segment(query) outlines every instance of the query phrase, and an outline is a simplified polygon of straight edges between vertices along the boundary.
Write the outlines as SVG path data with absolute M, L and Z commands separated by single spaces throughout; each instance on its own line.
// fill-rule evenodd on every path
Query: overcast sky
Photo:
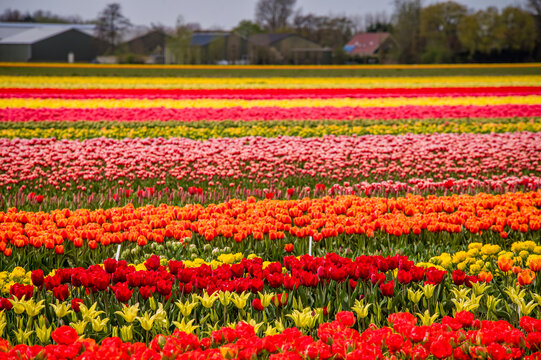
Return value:
M 9 8 L 24 11 L 47 10 L 60 15 L 77 15 L 85 20 L 94 18 L 108 3 L 117 2 L 121 4 L 123 12 L 134 24 L 140 25 L 161 24 L 172 27 L 181 14 L 186 22 L 196 22 L 201 24 L 203 28 L 221 28 L 226 30 L 232 28 L 241 20 L 246 19 L 253 20 L 256 0 L 44 0 L 0 0 L 0 8 L 2 12 Z M 302 13 L 313 13 L 321 15 L 335 14 L 358 15 L 363 16 L 367 13 L 375 13 L 384 11 L 390 16 L 393 10 L 393 0 L 297 0 L 296 8 L 302 8 Z M 496 6 L 500 8 L 510 5 L 524 5 L 527 0 L 455 0 L 474 9 L 485 8 L 489 6 Z M 424 0 L 423 5 L 439 2 L 436 0 Z

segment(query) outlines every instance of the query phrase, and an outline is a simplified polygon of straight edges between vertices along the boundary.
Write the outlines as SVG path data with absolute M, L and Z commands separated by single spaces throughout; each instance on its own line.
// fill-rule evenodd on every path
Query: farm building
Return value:
M 331 63 L 332 57 L 332 50 L 329 48 L 325 48 L 314 42 L 294 34 L 258 34 L 251 36 L 248 40 L 248 56 L 252 64 L 327 64 Z
M 87 62 L 95 59 L 98 54 L 98 41 L 93 35 L 94 25 L 54 24 L 26 23 L 0 23 L 0 61 L 12 61 L 17 62 L 40 61 L 65 62 L 71 57 L 70 61 Z
M 190 35 L 189 42 L 184 43 L 173 40 L 168 43 L 166 51 L 166 63 L 193 64 L 214 64 L 218 63 L 233 64 L 238 64 L 246 61 L 246 40 L 235 33 L 225 32 L 195 32 Z
M 163 64 L 165 60 L 165 51 L 167 40 L 171 37 L 161 29 L 155 29 L 138 36 L 133 37 L 124 43 L 126 50 L 130 53 L 143 57 L 145 63 Z

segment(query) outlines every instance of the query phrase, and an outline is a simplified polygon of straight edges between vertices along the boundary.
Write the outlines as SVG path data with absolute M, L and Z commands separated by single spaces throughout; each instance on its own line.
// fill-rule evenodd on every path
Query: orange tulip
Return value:
M 508 272 L 513 266 L 513 261 L 511 258 L 503 256 L 498 259 L 497 264 L 499 268 L 502 272 Z
M 538 259 L 530 260 L 529 265 L 530 270 L 537 272 L 541 270 L 541 258 L 536 258 Z
M 479 280 L 484 282 L 489 283 L 493 278 L 493 276 L 491 272 L 485 272 L 483 271 L 478 274 L 478 276 Z
M 528 269 L 523 269 L 517 276 L 518 283 L 522 286 L 531 284 L 535 278 L 536 278 L 535 273 Z
M 293 252 L 294 248 L 294 245 L 290 243 L 286 244 L 285 243 L 284 250 L 289 253 Z
M 55 252 L 58 254 L 62 254 L 64 251 L 64 246 L 62 245 L 57 245 L 55 248 Z

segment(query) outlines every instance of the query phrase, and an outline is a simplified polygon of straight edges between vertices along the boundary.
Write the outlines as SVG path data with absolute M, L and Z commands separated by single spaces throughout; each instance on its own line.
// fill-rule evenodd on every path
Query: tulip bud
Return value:
M 132 325 L 128 325 L 130 326 L 122 326 L 122 328 L 120 330 L 120 336 L 123 342 L 131 342 L 133 339 L 133 334 Z
M 150 307 L 154 312 L 157 308 L 157 305 L 155 299 L 152 297 L 149 298 Z

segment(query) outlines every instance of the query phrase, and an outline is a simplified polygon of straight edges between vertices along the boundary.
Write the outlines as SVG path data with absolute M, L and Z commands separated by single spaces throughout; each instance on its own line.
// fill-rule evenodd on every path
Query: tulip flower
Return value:
M 53 308 L 57 317 L 59 318 L 63 318 L 64 317 L 70 313 L 70 311 L 67 304 L 65 302 L 59 303 L 61 302 L 57 301 L 56 304 L 50 304 Z
M 93 331 L 98 332 L 102 332 L 109 320 L 108 318 L 104 318 L 102 319 L 98 317 L 91 320 L 92 327 Z
M 128 323 L 133 323 L 137 317 L 137 315 L 139 311 L 139 303 L 136 304 L 128 307 L 123 307 L 122 311 L 117 311 L 114 313 L 120 316 Z
M 128 342 L 132 341 L 133 337 L 133 325 L 131 324 L 127 326 L 125 325 L 120 328 L 120 336 L 123 341 Z
M 199 304 L 196 300 L 196 299 L 192 294 L 192 301 L 187 300 L 186 302 L 182 302 L 179 300 L 175 302 L 175 304 L 179 309 L 181 314 L 185 317 L 189 317 L 193 310 L 193 309 L 197 308 Z
M 210 295 L 205 291 L 204 291 L 202 296 L 197 295 L 197 297 L 205 308 L 209 309 L 213 306 L 214 302 L 218 299 L 219 295 L 216 293 L 212 293 L 214 294 Z
M 294 248 L 294 245 L 290 243 L 286 244 L 285 243 L 284 250 L 288 253 L 289 253 L 293 252 Z
M 151 330 L 154 324 L 154 320 L 155 320 L 154 316 L 152 316 L 147 312 L 145 312 L 142 317 L 138 317 L 136 318 L 140 323 L 143 329 L 148 332 L 149 331 Z
M 70 327 L 75 330 L 76 334 L 80 336 L 84 335 L 88 321 L 84 320 L 80 320 L 76 322 L 70 322 Z
M 429 310 L 425 310 L 425 311 L 423 314 L 417 313 L 417 315 L 420 319 L 422 323 L 423 326 L 428 326 L 432 325 L 439 316 L 439 312 L 438 314 L 437 312 L 431 315 L 429 312 Z
M 523 286 L 531 284 L 536 277 L 535 272 L 534 272 L 529 269 L 524 269 L 517 274 L 517 278 L 518 282 L 521 286 Z
M 36 335 L 38 339 L 41 344 L 45 344 L 50 341 L 52 330 L 52 326 L 47 327 L 44 320 L 46 318 L 40 318 L 39 321 L 39 325 L 36 325 L 35 329 Z M 0 331 L 1 335 L 2 331 Z M 1 324 L 0 327 L 1 329 Z
M 497 264 L 499 268 L 502 272 L 508 272 L 513 266 L 513 261 L 512 259 L 508 257 L 503 256 L 499 258 Z
M 246 293 L 244 292 L 241 294 L 233 293 L 232 296 L 231 300 L 239 310 L 244 308 L 246 306 L 249 296 L 250 298 L 250 293 Z
M 199 329 L 199 325 L 193 325 L 194 319 L 191 320 L 186 323 L 184 317 L 181 322 L 173 321 L 174 326 L 180 331 L 188 334 L 192 334 L 198 327 Z

